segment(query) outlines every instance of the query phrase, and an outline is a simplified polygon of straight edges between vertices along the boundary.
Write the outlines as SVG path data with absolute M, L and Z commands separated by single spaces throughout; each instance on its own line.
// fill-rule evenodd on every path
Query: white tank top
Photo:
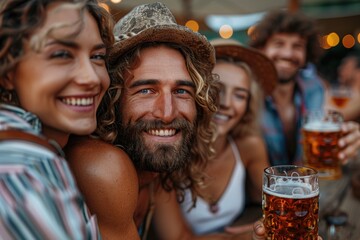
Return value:
M 222 228 L 230 224 L 241 214 L 244 209 L 245 205 L 245 169 L 241 159 L 239 151 L 233 139 L 229 137 L 228 140 L 231 146 L 236 162 L 233 172 L 227 187 L 217 203 L 218 207 L 218 211 L 215 213 L 211 212 L 209 204 L 200 197 L 197 198 L 196 207 L 189 210 L 192 205 L 191 195 L 190 191 L 186 191 L 184 201 L 181 205 L 182 212 L 189 225 L 192 229 L 194 233 L 198 235 L 211 232 L 222 231 Z

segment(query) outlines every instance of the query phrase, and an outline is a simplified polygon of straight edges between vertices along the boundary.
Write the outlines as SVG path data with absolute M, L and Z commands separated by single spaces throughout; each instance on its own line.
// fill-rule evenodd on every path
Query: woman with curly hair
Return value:
M 101 100 L 110 84 L 110 80 L 107 69 L 107 48 L 113 44 L 112 21 L 108 14 L 98 4 L 95 0 L 2 0 L 0 6 L 0 207 L 0 234 L 2 239 L 100 239 L 96 218 L 90 214 L 64 157 L 62 149 L 67 143 L 70 134 L 84 135 L 93 132 L 96 127 L 96 112 Z

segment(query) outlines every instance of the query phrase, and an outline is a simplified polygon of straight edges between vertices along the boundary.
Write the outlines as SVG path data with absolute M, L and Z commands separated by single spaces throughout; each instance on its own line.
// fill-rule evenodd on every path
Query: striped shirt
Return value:
M 96 217 L 90 215 L 66 161 L 61 157 L 44 147 L 31 142 L 16 140 L 0 141 L 0 239 L 100 239 Z M 15 129 L 40 136 L 41 124 L 36 116 L 17 107 L 0 104 L 0 130 Z
M 322 110 L 324 99 L 324 88 L 320 78 L 316 75 L 316 70 L 313 65 L 309 64 L 306 69 L 304 69 L 297 75 L 295 91 L 293 98 L 296 114 L 295 118 L 296 118 L 295 128 L 296 142 L 295 148 L 292 152 L 293 154 L 291 158 L 289 157 L 286 140 L 284 129 L 279 114 L 280 109 L 277 108 L 271 96 L 266 96 L 261 122 L 263 134 L 267 147 L 269 160 L 271 165 L 290 164 L 302 164 L 302 154 L 301 135 L 302 119 L 305 112 L 309 110 Z

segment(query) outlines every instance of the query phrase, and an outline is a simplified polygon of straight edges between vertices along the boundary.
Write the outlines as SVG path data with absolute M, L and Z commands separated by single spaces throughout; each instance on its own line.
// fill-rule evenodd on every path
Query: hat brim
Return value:
M 277 82 L 277 72 L 272 62 L 263 54 L 259 51 L 255 49 L 248 47 L 241 46 L 240 44 L 225 44 L 227 43 L 220 44 L 212 43 L 215 48 L 216 58 L 226 57 L 230 57 L 235 60 L 244 62 L 248 64 L 256 78 L 257 82 L 260 84 L 266 95 L 271 94 L 275 87 Z
M 181 25 L 158 25 L 144 30 L 137 34 L 125 39 L 117 41 L 113 46 L 110 52 L 109 59 L 111 65 L 114 65 L 121 57 L 124 54 L 138 45 L 143 43 L 150 42 L 168 42 L 175 43 L 186 46 L 192 50 L 196 58 L 204 63 L 210 74 L 215 64 L 215 53 L 214 48 L 206 38 L 206 37 L 200 34 L 201 33 L 194 32 L 188 28 Z

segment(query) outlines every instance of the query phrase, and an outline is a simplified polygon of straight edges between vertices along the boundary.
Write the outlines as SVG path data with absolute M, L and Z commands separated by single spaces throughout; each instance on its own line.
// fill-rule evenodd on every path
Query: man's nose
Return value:
M 153 114 L 156 118 L 164 122 L 165 123 L 169 123 L 173 121 L 176 117 L 176 115 L 178 111 L 176 103 L 173 94 L 169 92 L 170 93 L 161 93 L 158 97 L 155 103 Z

